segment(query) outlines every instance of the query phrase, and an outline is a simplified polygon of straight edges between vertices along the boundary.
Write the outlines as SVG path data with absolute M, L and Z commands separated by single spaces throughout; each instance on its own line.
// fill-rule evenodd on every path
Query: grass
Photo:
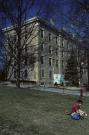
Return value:
M 8 87 L 0 86 L 0 135 L 76 135 L 89 135 L 89 117 L 86 119 L 77 121 L 71 120 L 71 119 L 65 112 L 71 109 L 70 108 L 70 107 L 72 104 L 77 98 L 76 96 L 62 95 L 55 93 L 45 92 L 37 91 L 33 91 L 29 89 L 20 89 Z M 89 106 L 88 108 L 89 102 L 89 101 L 88 97 L 85 97 L 84 100 L 84 106 L 83 106 L 87 113 L 89 112 Z

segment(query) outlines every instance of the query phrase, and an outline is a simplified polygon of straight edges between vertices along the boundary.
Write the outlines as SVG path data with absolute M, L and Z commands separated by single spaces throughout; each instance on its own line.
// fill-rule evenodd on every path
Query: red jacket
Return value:
M 78 104 L 77 102 L 73 104 L 72 109 L 72 113 L 75 112 L 77 112 L 80 108 L 79 102 Z

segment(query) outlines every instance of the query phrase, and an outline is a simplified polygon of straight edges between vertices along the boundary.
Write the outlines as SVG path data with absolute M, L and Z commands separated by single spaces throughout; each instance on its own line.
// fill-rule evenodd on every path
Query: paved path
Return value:
M 35 86 L 31 85 L 33 86 L 29 85 L 22 85 L 21 87 L 25 88 L 29 88 L 33 90 L 37 90 L 44 91 L 54 92 L 64 94 L 76 95 L 79 96 L 80 94 L 79 88 L 75 88 L 71 87 L 67 88 L 69 87 L 65 88 L 54 88 L 52 87 L 53 88 L 49 87 L 44 86 L 46 87 L 42 86 Z M 7 86 L 15 87 L 17 86 L 10 83 L 8 83 Z M 89 91 L 86 92 L 85 91 L 83 95 L 85 96 L 89 96 Z M 3 85 L 5 85 L 4 83 Z
M 63 88 L 65 89 L 61 88 L 57 88 L 43 87 L 39 86 L 35 86 L 30 88 L 34 90 L 46 91 L 59 93 L 64 94 L 76 95 L 79 96 L 80 94 L 79 88 L 78 90 L 71 90 L 70 88 L 70 90 Z M 89 96 L 89 92 L 84 92 L 83 96 L 84 95 L 85 96 Z

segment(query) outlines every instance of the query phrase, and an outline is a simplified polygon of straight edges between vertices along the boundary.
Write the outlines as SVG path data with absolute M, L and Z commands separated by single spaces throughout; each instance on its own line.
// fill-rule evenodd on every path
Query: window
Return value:
M 62 63 L 62 67 L 63 69 L 63 64 L 64 64 L 63 60 L 61 61 Z
M 53 65 L 55 63 L 55 59 L 53 59 Z
M 16 61 L 14 59 L 14 68 L 16 65 Z
M 67 51 L 69 48 L 69 44 L 67 44 Z
M 44 44 L 41 44 L 41 51 L 45 50 L 44 49 Z
M 16 35 L 8 35 L 7 39 L 8 43 L 11 42 L 11 43 L 15 43 L 17 39 L 16 40 Z
M 63 45 L 63 41 L 61 46 L 63 49 L 64 46 Z
M 14 70 L 14 78 L 16 78 L 16 70 Z
M 62 58 L 64 56 L 64 52 L 62 50 L 61 54 Z
M 42 69 L 41 72 L 41 76 L 44 77 L 44 69 Z
M 56 48 L 56 55 L 58 55 L 58 48 Z
M 64 40 L 62 38 L 61 44 L 61 48 L 64 48 Z
M 25 70 L 24 75 L 25 78 L 27 78 L 27 70 Z
M 56 66 L 58 69 L 58 60 L 56 60 Z
M 25 53 L 27 53 L 27 44 L 25 44 Z
M 51 33 L 49 33 L 49 42 L 51 39 Z
M 41 56 L 41 64 L 44 64 L 44 56 Z
M 58 38 L 56 36 L 56 45 L 57 43 Z
M 52 78 L 52 71 L 50 69 L 49 74 L 49 78 Z
M 13 41 L 16 42 L 16 35 L 13 36 Z
M 43 39 L 44 35 L 44 30 L 42 28 L 40 31 L 40 35 Z
M 27 67 L 27 57 L 25 57 L 25 64 Z
M 27 38 L 28 34 L 27 36 L 28 33 L 26 29 L 25 34 L 25 39 L 27 39 Z
M 53 47 L 49 46 L 49 53 L 52 54 L 52 48 Z
M 52 60 L 53 59 L 49 58 L 49 66 L 52 66 Z

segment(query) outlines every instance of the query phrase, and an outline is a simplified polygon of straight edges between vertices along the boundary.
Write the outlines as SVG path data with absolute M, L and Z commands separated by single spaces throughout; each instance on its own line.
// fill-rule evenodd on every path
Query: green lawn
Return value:
M 5 87 L 0 86 L 0 135 L 89 135 L 89 117 L 86 119 L 77 121 L 71 120 L 71 119 L 67 114 L 66 116 L 65 112 L 68 111 L 71 105 L 77 98 L 77 96 L 59 95 L 61 94 L 47 92 L 33 91 L 32 91 L 29 89 L 20 89 L 8 87 L 5 88 Z M 84 98 L 84 107 L 88 114 L 89 112 L 89 98 Z

